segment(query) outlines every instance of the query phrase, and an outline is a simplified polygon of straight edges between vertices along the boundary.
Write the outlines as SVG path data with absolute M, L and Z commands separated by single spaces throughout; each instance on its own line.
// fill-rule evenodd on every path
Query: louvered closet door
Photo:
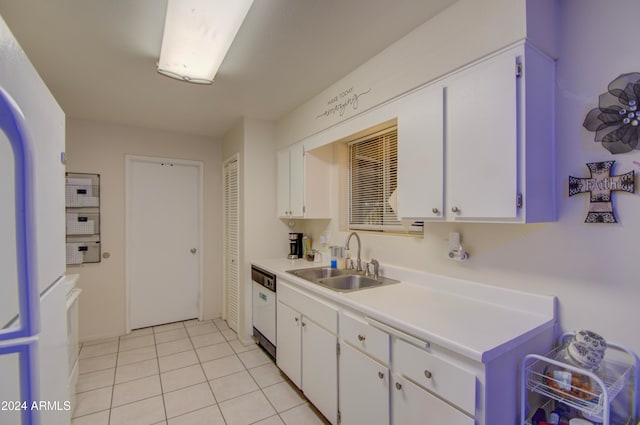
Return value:
M 224 171 L 224 256 L 224 268 L 223 272 L 224 292 L 224 316 L 230 328 L 238 332 L 239 306 L 239 196 L 238 171 L 238 158 L 234 158 L 225 162 Z

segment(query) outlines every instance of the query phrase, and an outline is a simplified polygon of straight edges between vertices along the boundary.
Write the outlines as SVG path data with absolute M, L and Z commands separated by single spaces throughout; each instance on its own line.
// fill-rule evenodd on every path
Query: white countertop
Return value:
M 556 298 L 495 287 L 487 284 L 381 265 L 381 274 L 401 281 L 402 283 L 350 292 L 338 292 L 307 281 L 285 272 L 293 269 L 328 266 L 303 260 L 268 259 L 251 262 L 257 266 L 277 274 L 279 278 L 342 305 L 359 311 L 372 318 L 401 331 L 449 349 L 473 360 L 487 363 L 510 349 L 519 340 L 537 335 L 555 325 Z

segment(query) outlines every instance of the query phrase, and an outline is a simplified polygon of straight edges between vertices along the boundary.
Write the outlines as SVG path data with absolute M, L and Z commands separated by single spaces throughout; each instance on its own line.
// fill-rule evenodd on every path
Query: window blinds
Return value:
M 350 143 L 350 195 L 349 228 L 354 230 L 387 231 L 399 232 L 404 230 L 390 202 L 390 198 L 395 197 L 395 192 L 397 188 L 397 127 L 394 126 Z

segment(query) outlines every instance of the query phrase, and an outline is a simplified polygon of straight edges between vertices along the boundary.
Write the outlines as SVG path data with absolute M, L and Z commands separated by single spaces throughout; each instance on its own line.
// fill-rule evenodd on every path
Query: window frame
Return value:
M 397 150 L 398 146 L 397 125 L 395 123 L 371 132 L 348 142 L 348 211 L 347 226 L 350 231 L 366 231 L 380 233 L 423 235 L 422 223 L 412 223 L 408 227 L 397 215 L 397 208 L 392 204 L 397 190 L 398 157 Z M 382 203 L 382 210 L 380 214 L 380 223 L 364 223 L 362 211 L 357 212 L 358 216 L 354 217 L 356 208 L 362 210 L 363 206 L 356 206 L 357 199 L 354 199 L 354 175 L 366 174 L 366 170 L 359 171 L 354 169 L 354 147 L 367 143 L 374 143 L 377 138 L 382 147 L 375 147 L 370 151 L 381 156 L 382 166 L 382 192 L 378 196 L 382 198 L 373 202 Z M 366 194 L 366 188 L 358 197 L 362 200 L 369 196 L 375 197 L 375 193 Z M 385 146 L 391 142 L 396 146 Z M 371 183 L 371 180 L 365 180 L 364 183 Z

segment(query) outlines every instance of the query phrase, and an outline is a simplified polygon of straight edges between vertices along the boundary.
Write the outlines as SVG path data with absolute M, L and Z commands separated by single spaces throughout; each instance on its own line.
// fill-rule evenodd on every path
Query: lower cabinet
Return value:
M 478 361 L 439 345 L 426 341 L 344 306 L 298 288 L 280 278 L 278 282 L 277 320 L 277 365 L 332 425 L 356 425 L 507 425 L 515 423 L 517 404 L 518 363 L 524 351 L 546 346 L 546 340 L 553 335 L 553 327 L 526 341 L 516 343 L 509 351 L 483 362 Z
M 389 368 L 346 343 L 341 345 L 339 364 L 340 364 L 340 373 L 339 386 L 340 402 L 341 424 L 346 425 L 358 425 L 362 424 L 373 425 L 388 425 L 390 418 L 389 393 Z
M 392 381 L 391 395 L 393 416 L 391 422 L 395 425 L 439 425 L 443 424 L 452 425 L 475 425 L 474 419 L 468 416 L 436 397 L 426 390 L 399 376 L 394 375 Z
M 338 368 L 336 348 L 337 336 L 327 331 L 311 320 L 303 316 L 302 331 L 302 389 L 305 395 L 324 416 L 333 424 L 337 424 L 338 398 L 337 390 L 338 386 Z
M 278 366 L 298 388 L 302 388 L 302 351 L 301 314 L 279 300 L 277 303 L 277 348 L 276 353 Z
M 276 361 L 277 365 L 305 395 L 314 406 L 334 425 L 338 424 L 338 369 L 337 344 L 337 310 L 331 305 L 304 293 L 288 285 L 280 279 L 278 283 L 277 321 L 277 348 Z
M 339 394 L 341 424 L 346 425 L 370 424 L 375 425 L 474 425 L 476 405 L 476 376 L 468 369 L 456 364 L 443 354 L 434 352 L 429 344 L 396 330 L 390 334 L 368 323 L 365 317 L 341 310 L 340 318 Z M 386 325 L 380 324 L 384 328 L 389 329 Z

